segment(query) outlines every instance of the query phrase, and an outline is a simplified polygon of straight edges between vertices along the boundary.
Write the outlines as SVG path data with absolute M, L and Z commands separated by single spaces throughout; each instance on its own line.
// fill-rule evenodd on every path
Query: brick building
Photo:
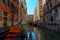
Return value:
M 26 23 L 27 19 L 26 7 L 26 3 L 25 0 L 0 0 L 0 27 L 5 27 L 15 25 L 22 20 L 26 22 L 24 23 Z M 26 20 L 24 20 L 24 19 L 25 19 Z
M 18 23 L 18 0 L 17 1 L 15 0 L 0 0 L 0 27 L 12 26 L 10 25 L 12 25 L 12 21 L 15 21 L 13 23 L 14 25 L 17 21 Z M 12 19 L 13 17 L 13 20 Z

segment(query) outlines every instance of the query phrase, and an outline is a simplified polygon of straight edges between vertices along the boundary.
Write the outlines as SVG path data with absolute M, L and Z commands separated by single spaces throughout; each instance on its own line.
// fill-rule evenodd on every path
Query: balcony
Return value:
M 18 6 L 19 7 L 17 2 L 13 0 L 10 0 L 10 2 L 14 4 L 14 5 L 18 10 Z

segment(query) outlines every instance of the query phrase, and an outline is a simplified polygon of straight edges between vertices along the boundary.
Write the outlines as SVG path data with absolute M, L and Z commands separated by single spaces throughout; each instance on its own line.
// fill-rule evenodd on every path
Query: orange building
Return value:
M 19 0 L 0 0 L 0 27 L 4 27 L 11 26 L 14 24 L 14 26 L 17 22 L 18 24 L 18 16 L 19 12 L 18 11 L 19 7 L 18 9 L 19 4 Z M 12 22 L 13 20 L 13 24 Z

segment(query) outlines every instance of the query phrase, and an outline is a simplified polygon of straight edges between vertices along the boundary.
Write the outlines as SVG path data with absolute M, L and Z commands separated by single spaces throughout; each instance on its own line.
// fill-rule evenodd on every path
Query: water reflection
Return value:
M 28 38 L 27 36 L 27 40 L 36 40 L 36 35 L 34 31 L 29 31 L 27 34 Z

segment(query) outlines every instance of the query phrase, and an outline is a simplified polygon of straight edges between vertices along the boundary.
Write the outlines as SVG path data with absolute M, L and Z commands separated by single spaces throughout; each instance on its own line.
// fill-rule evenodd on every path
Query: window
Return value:
M 17 10 L 15 6 L 11 3 L 11 7 L 12 11 L 16 12 Z
M 7 17 L 7 12 L 4 12 L 4 17 Z
M 46 0 L 46 4 L 48 1 L 49 0 Z
M 44 8 L 43 12 L 45 13 L 46 11 Z
M 10 0 L 2 0 L 2 2 L 6 5 L 10 6 Z
M 47 10 L 49 10 L 49 5 L 47 5 Z
M 42 5 L 42 0 L 41 3 Z
M 12 15 L 12 24 L 13 26 L 14 19 L 14 15 Z
M 11 2 L 11 9 L 14 9 L 14 6 Z
M 41 6 L 42 8 L 42 5 Z
M 42 5 L 39 6 L 42 7 Z
M 20 6 L 23 8 L 23 5 Z
M 55 9 L 56 14 L 57 13 L 57 9 Z
M 58 16 L 58 12 L 56 8 L 55 10 L 55 14 L 53 15 Z
M 17 4 L 19 4 L 19 0 L 16 0 Z
M 7 14 L 8 13 L 4 12 L 4 16 L 7 16 Z
M 5 24 L 4 22 L 3 26 L 7 26 L 6 22 Z
M 17 8 L 16 10 L 17 14 L 19 12 Z
M 2 0 L 3 3 L 6 4 L 6 0 Z
M 52 3 L 50 3 L 50 7 L 52 7 Z
M 53 16 L 51 14 L 51 22 L 53 22 Z
M 57 3 L 57 0 L 54 0 L 55 3 Z
M 5 11 L 4 14 L 3 21 L 4 19 L 3 26 L 6 27 L 7 27 L 7 13 Z
M 7 17 L 4 17 L 4 21 L 3 26 L 6 27 L 7 27 Z
M 7 0 L 7 4 L 10 8 L 10 0 Z
M 53 10 L 51 12 L 51 22 L 53 22 L 54 21 L 54 17 Z

